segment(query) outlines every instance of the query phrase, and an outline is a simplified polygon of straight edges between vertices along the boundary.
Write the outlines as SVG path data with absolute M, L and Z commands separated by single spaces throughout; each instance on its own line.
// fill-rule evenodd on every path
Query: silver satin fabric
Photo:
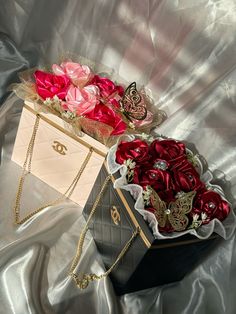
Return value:
M 117 297 L 108 278 L 92 284 L 84 291 L 78 290 L 67 276 L 83 224 L 82 209 L 70 202 L 48 208 L 20 227 L 13 225 L 13 205 L 21 169 L 10 160 L 23 102 L 12 95 L 7 98 L 6 87 L 16 80 L 16 72 L 37 64 L 47 65 L 61 58 L 68 52 L 86 57 L 96 62 L 100 62 L 111 68 L 127 81 L 136 81 L 152 90 L 156 105 L 167 112 L 168 118 L 156 132 L 193 143 L 206 159 L 218 182 L 225 188 L 227 195 L 234 205 L 236 200 L 236 84 L 236 0 L 169 0 L 164 1 L 142 0 L 103 0 L 95 1 L 71 0 L 67 1 L 57 0 L 0 0 L 0 145 L 1 149 L 0 192 L 0 314 L 53 313 L 109 313 L 142 314 L 146 313 L 211 314 L 236 313 L 236 252 L 235 237 L 221 243 L 198 267 L 180 282 Z M 22 201 L 22 209 L 24 213 L 56 197 L 57 193 L 32 176 L 27 180 Z M 79 266 L 80 271 L 101 273 L 105 269 L 89 234 L 86 239 L 84 255 Z

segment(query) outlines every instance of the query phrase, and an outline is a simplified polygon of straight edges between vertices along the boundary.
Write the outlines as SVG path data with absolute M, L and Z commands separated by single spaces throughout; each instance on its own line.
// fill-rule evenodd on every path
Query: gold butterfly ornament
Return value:
M 121 111 L 130 122 L 133 122 L 133 119 L 138 120 L 143 120 L 146 118 L 147 114 L 147 110 L 145 100 L 143 95 L 137 91 L 136 84 L 136 82 L 134 82 L 129 85 L 125 91 L 123 96 L 120 102 L 120 109 Z
M 152 188 L 152 193 L 150 197 L 150 201 L 152 206 L 154 207 L 155 211 L 154 213 L 158 222 L 158 225 L 163 229 L 166 225 L 168 221 L 175 231 L 182 231 L 186 229 L 188 225 L 189 221 L 187 214 L 191 212 L 192 208 L 193 200 L 197 192 L 193 191 L 186 193 L 181 193 L 179 197 L 177 198 L 175 202 L 170 202 L 167 206 L 167 203 L 162 200 L 156 192 Z

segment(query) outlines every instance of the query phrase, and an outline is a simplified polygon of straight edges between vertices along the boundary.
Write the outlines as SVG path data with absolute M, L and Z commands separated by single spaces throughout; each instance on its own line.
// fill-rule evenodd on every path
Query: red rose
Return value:
M 37 92 L 43 99 L 50 98 L 54 98 L 52 97 L 56 95 L 59 98 L 63 100 L 63 98 L 64 100 L 66 95 L 70 84 L 70 80 L 64 75 L 59 75 L 61 76 L 50 74 L 52 73 L 48 73 L 41 71 L 37 70 L 34 74 L 36 82 L 36 86 Z
M 101 122 L 110 126 L 113 128 L 113 133 L 112 131 L 111 135 L 118 135 L 123 134 L 126 129 L 126 125 L 125 123 L 115 111 L 111 108 L 107 106 L 100 103 L 95 106 L 94 110 L 90 111 L 86 116 L 88 118 L 97 121 Z
M 119 164 L 123 164 L 125 160 L 130 159 L 134 161 L 139 163 L 143 162 L 147 160 L 149 156 L 148 153 L 148 144 L 145 142 L 139 139 L 135 139 L 135 140 L 129 142 L 123 141 L 119 144 L 116 153 L 116 160 Z
M 140 166 L 137 165 L 133 170 L 133 178 L 132 182 L 133 184 L 137 184 L 140 185 L 139 181 L 139 177 L 141 172 L 141 170 Z
M 101 97 L 106 99 L 107 98 L 116 94 L 117 94 L 122 97 L 124 93 L 124 91 L 123 87 L 114 84 L 110 79 L 96 75 L 95 75 L 89 84 L 93 84 L 99 87 Z
M 169 161 L 186 156 L 185 146 L 183 143 L 173 140 L 158 140 L 156 139 L 151 143 L 150 148 L 150 152 L 153 157 L 153 159 L 159 158 L 164 160 Z
M 187 192 L 200 190 L 205 188 L 205 184 L 200 180 L 200 177 L 198 173 L 195 169 L 190 162 L 187 161 L 187 159 L 176 165 L 174 169 L 172 169 L 173 180 L 174 182 L 176 192 L 177 191 L 182 191 Z
M 136 183 L 142 186 L 144 188 L 148 185 L 152 187 L 158 194 L 161 199 L 166 202 L 169 202 L 175 200 L 174 196 L 174 192 L 172 179 L 170 173 L 167 171 L 159 169 L 155 169 L 149 166 L 143 166 L 141 170 L 139 176 L 139 183 Z
M 207 216 L 205 220 L 201 223 L 205 224 L 209 223 L 212 219 L 216 218 L 222 221 L 226 218 L 229 213 L 230 209 L 228 202 L 227 202 L 221 198 L 221 196 L 217 193 L 213 191 L 209 190 L 206 190 L 197 194 L 195 197 L 193 205 L 193 208 L 190 214 L 191 214 L 192 217 L 194 214 L 198 214 L 200 218 L 198 219 L 201 219 L 201 213 L 205 213 Z

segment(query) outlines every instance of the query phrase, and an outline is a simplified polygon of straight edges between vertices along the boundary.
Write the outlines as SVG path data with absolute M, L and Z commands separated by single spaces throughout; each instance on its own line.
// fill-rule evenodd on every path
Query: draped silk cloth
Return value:
M 109 278 L 91 284 L 85 291 L 79 291 L 67 276 L 79 235 L 84 224 L 82 209 L 70 202 L 47 208 L 22 226 L 16 227 L 13 223 L 13 208 L 20 170 L 10 159 L 22 107 L 22 102 L 12 95 L 7 98 L 6 86 L 15 81 L 17 72 L 35 64 L 47 65 L 58 60 L 68 51 L 107 65 L 127 81 L 136 81 L 152 90 L 156 105 L 167 112 L 168 118 L 156 132 L 193 143 L 206 159 L 216 178 L 235 207 L 236 195 L 236 108 L 236 4 L 234 0 L 168 0 L 164 1 L 144 0 L 103 0 L 95 1 L 71 0 L 67 1 L 57 0 L 0 0 L 0 146 L 1 150 L 0 191 L 0 314 L 45 313 L 109 313 L 142 314 L 146 313 L 209 314 L 236 313 L 236 243 L 234 235 L 230 240 L 221 242 L 194 270 L 180 282 L 116 297 Z M 24 213 L 56 197 L 57 193 L 32 176 L 28 176 L 22 200 L 22 209 Z M 87 235 L 83 257 L 79 265 L 80 271 L 101 273 L 105 269 L 89 234 Z

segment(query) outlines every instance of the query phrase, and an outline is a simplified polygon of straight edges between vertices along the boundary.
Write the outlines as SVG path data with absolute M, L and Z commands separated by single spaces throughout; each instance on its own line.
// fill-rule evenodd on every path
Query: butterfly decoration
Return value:
M 175 231 L 181 231 L 185 230 L 188 224 L 189 220 L 186 214 L 188 214 L 192 209 L 192 205 L 194 197 L 196 193 L 195 190 L 187 193 L 183 193 L 175 202 L 170 202 L 168 205 L 163 201 L 153 189 L 150 199 L 151 204 L 155 209 L 155 215 L 157 220 L 160 227 L 165 227 L 168 221 Z
M 137 91 L 136 86 L 136 82 L 133 82 L 127 87 L 121 100 L 120 99 L 121 111 L 126 117 L 126 118 L 132 122 L 132 119 L 139 120 L 143 120 L 146 118 L 147 114 L 147 110 L 144 97 L 142 94 Z

